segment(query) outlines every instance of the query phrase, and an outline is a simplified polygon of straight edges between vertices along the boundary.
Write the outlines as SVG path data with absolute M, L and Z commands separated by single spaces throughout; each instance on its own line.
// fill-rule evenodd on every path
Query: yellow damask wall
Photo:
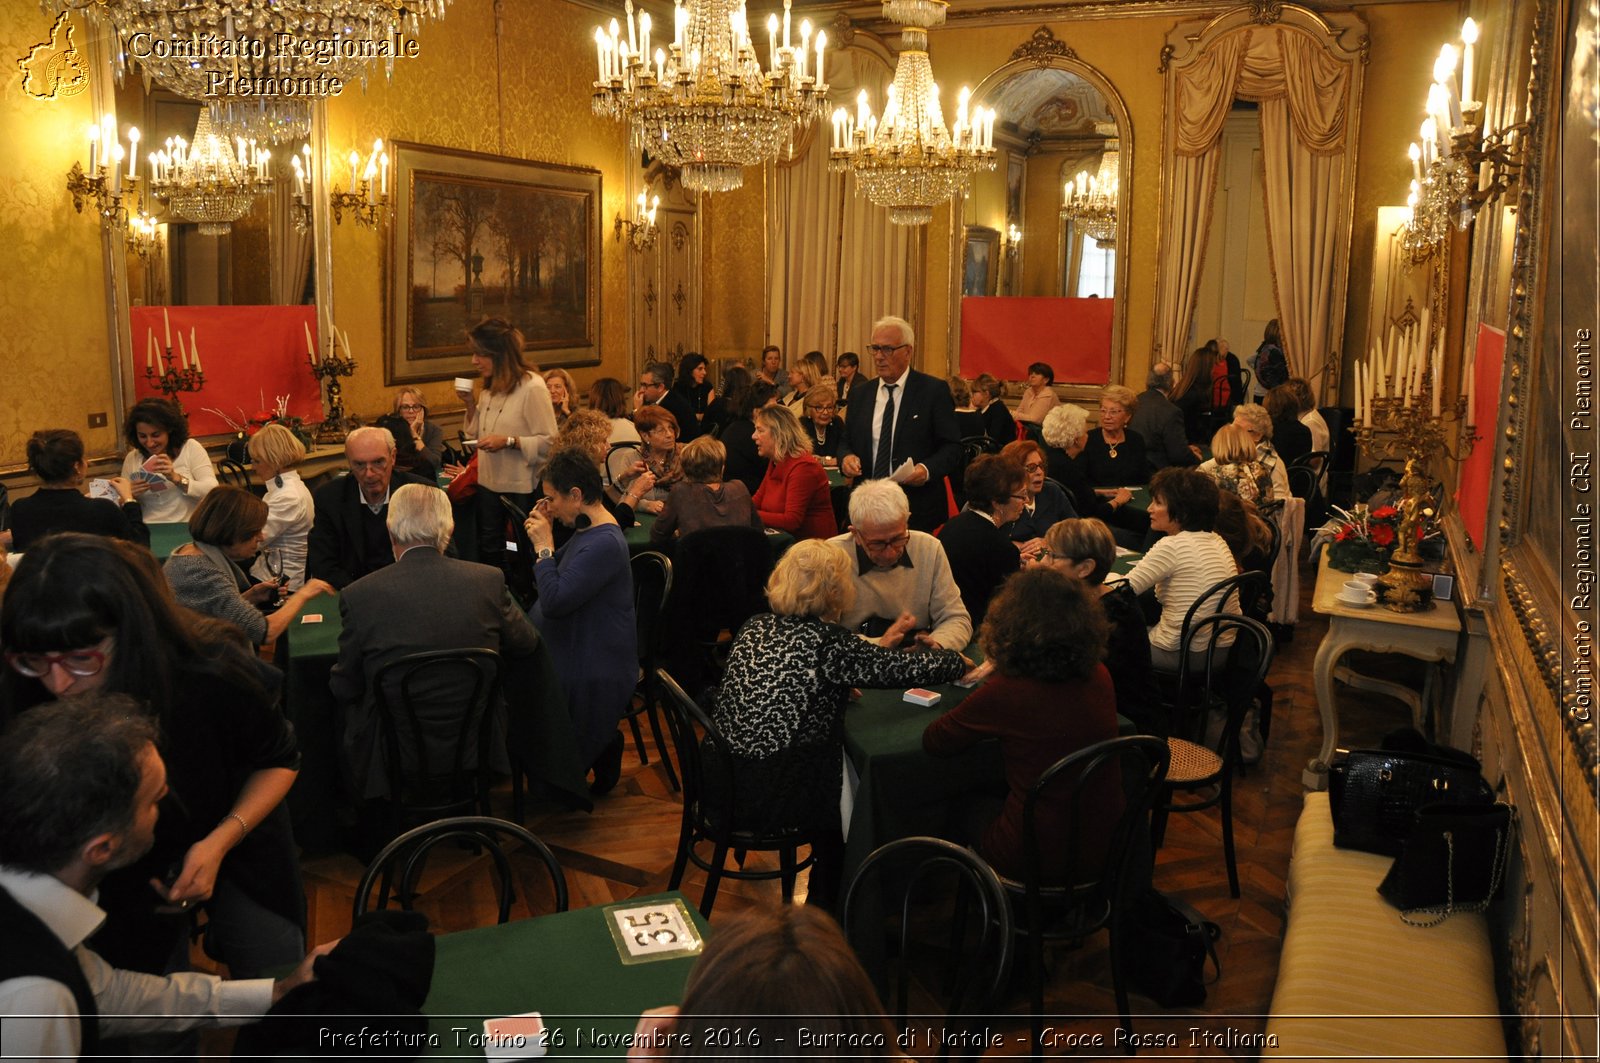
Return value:
M 95 219 L 75 213 L 64 186 L 68 169 L 86 155 L 84 132 L 93 119 L 90 91 L 51 101 L 35 101 L 24 94 L 16 61 L 50 37 L 52 18 L 40 13 L 37 4 L 0 4 L 0 59 L 5 65 L 5 90 L 0 95 L 0 129 L 5 132 L 6 149 L 0 153 L 0 246 L 5 248 L 4 280 L 0 282 L 0 469 L 24 462 L 26 438 L 38 427 L 70 427 L 80 432 L 93 453 L 111 450 L 116 426 L 89 430 L 87 413 L 111 410 L 100 228 Z M 74 41 L 80 52 L 88 46 L 80 29 Z
M 593 33 L 599 14 L 559 0 L 517 0 L 501 4 L 500 37 L 496 40 L 496 5 L 485 2 L 452 4 L 444 20 L 427 26 L 421 34 L 419 59 L 396 63 L 393 79 L 386 83 L 377 75 L 364 95 L 357 86 L 329 102 L 329 153 L 337 161 L 356 148 L 366 153 L 376 137 L 597 169 L 602 173 L 601 319 L 601 366 L 572 371 L 581 389 L 603 374 L 627 379 L 631 371 L 627 340 L 627 265 L 625 252 L 611 240 L 611 218 L 624 209 L 628 135 L 621 124 L 597 119 L 589 109 L 595 66 Z M 347 407 L 364 418 L 389 408 L 392 392 L 382 382 L 386 237 L 347 221 L 334 229 L 334 305 L 339 327 L 347 329 L 361 368 L 345 389 Z M 423 386 L 429 402 L 437 409 L 460 408 L 448 380 Z
M 703 246 L 702 251 L 702 352 L 710 359 L 757 356 L 766 342 L 766 229 L 763 169 L 749 168 L 741 189 L 701 197 Z

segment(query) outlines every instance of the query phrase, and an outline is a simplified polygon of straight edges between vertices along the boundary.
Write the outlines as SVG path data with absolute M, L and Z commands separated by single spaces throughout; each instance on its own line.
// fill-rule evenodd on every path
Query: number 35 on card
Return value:
M 664 899 L 658 903 L 611 906 L 603 911 L 622 964 L 636 964 L 697 954 L 703 946 L 703 941 L 682 899 Z

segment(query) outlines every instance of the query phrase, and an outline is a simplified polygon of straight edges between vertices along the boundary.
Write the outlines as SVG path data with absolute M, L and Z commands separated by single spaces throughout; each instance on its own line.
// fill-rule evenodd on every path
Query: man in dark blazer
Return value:
M 877 379 L 852 389 L 850 415 L 846 423 L 846 453 L 840 466 L 846 477 L 888 478 L 908 460 L 914 464 L 903 484 L 911 505 L 911 528 L 928 532 L 942 524 L 948 516 L 945 478 L 959 472 L 962 453 L 953 399 L 946 382 L 911 369 L 915 337 L 911 325 L 899 317 L 885 317 L 874 324 L 869 347 Z
M 350 473 L 318 488 L 314 493 L 314 522 L 307 542 L 307 577 L 324 579 L 340 591 L 354 581 L 394 562 L 385 520 L 391 492 L 406 484 L 428 484 L 423 479 L 395 469 L 396 446 L 392 435 L 387 429 L 364 427 L 350 433 L 344 445 Z
M 443 554 L 454 528 L 449 498 L 437 487 L 417 484 L 396 488 L 386 517 L 396 563 L 350 583 L 339 596 L 343 626 L 338 659 L 330 674 L 330 689 L 345 710 L 343 746 L 354 793 L 360 800 L 388 796 L 387 764 L 376 717 L 375 678 L 382 666 L 411 654 L 441 650 L 480 648 L 494 650 L 505 661 L 531 656 L 538 646 L 539 635 L 508 594 L 503 572 L 498 568 L 450 558 Z M 416 683 L 409 696 L 430 742 L 455 743 L 466 693 L 457 682 Z M 411 756 L 410 736 L 401 736 L 402 756 Z M 435 768 L 450 762 L 435 760 Z
M 671 365 L 664 363 L 656 363 L 649 366 L 641 373 L 639 395 L 641 405 L 658 405 L 672 413 L 678 424 L 680 442 L 687 442 L 700 434 L 701 427 L 688 400 L 680 393 L 672 390 L 673 370 Z
M 1128 425 L 1128 430 L 1137 432 L 1144 441 L 1147 459 L 1153 472 L 1168 467 L 1185 467 L 1199 465 L 1200 451 L 1188 442 L 1183 411 L 1169 399 L 1174 384 L 1171 364 L 1158 362 L 1151 366 L 1147 376 L 1147 389 L 1138 396 L 1137 407 Z

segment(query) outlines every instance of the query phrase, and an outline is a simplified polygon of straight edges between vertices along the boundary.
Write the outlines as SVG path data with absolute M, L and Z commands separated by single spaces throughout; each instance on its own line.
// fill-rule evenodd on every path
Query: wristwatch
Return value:
M 551 559 L 553 556 L 553 550 L 547 547 L 543 548 L 539 548 L 536 552 L 536 562 Z
M 516 448 L 518 444 L 517 437 L 515 436 L 507 436 L 506 448 Z

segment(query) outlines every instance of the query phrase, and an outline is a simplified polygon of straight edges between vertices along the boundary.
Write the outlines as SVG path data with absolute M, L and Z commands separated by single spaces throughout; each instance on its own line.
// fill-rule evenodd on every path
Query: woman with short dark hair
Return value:
M 753 496 L 765 476 L 767 460 L 760 455 L 754 439 L 756 411 L 775 404 L 778 397 L 778 390 L 768 383 L 756 381 L 732 402 L 730 409 L 731 418 L 719 437 L 727 449 L 725 473 L 728 478 L 742 482 Z
M 975 627 L 981 623 L 989 601 L 1001 584 L 1020 567 L 1020 555 L 1003 528 L 1016 519 L 1023 509 L 1023 488 L 1026 475 L 1020 462 L 1000 455 L 980 455 L 967 466 L 963 485 L 967 501 L 961 512 L 947 522 L 938 533 L 963 601 Z
M 140 502 L 146 523 L 177 523 L 186 521 L 198 503 L 218 483 L 213 465 L 203 446 L 191 437 L 187 417 L 172 403 L 157 398 L 139 401 L 130 411 L 124 423 L 124 437 L 131 449 L 123 461 L 122 475 L 130 481 L 133 496 Z
M 600 471 L 591 458 L 574 447 L 556 450 L 541 472 L 542 500 L 534 506 L 524 526 L 536 555 L 533 574 L 539 597 L 527 615 L 554 655 L 574 726 L 580 760 L 594 772 L 593 793 L 602 794 L 613 788 L 620 777 L 623 741 L 617 726 L 632 700 L 638 665 L 633 587 L 626 540 L 605 499 Z M 556 520 L 576 530 L 558 552 L 554 547 L 553 524 Z
M 1015 420 L 1041 424 L 1046 416 L 1060 401 L 1053 388 L 1054 370 L 1048 363 L 1036 362 L 1028 367 L 1027 385 L 1015 412 Z
M 1016 878 L 1025 876 L 1023 809 L 1030 789 L 1047 768 L 1065 756 L 1118 735 L 1115 690 L 1105 665 L 1106 621 L 1085 585 L 1042 565 L 1013 575 L 994 597 L 978 638 L 994 676 L 924 730 L 923 749 L 936 756 L 950 756 L 990 738 L 999 739 L 1008 791 L 1001 807 L 980 803 L 973 818 L 983 821 L 977 849 L 1000 873 Z M 1043 880 L 1056 884 L 1099 877 L 1124 800 L 1116 772 L 1102 772 L 1089 784 L 1094 813 L 1076 816 L 1081 828 L 1076 862 L 1063 846 L 1041 846 Z M 1056 788 L 1035 806 L 1035 834 L 1041 840 L 1063 838 L 1074 815 L 1066 787 Z
M 317 593 L 334 593 L 334 587 L 320 579 L 309 579 L 270 613 L 263 614 L 261 608 L 278 604 L 280 589 L 278 582 L 252 583 L 240 563 L 252 560 L 260 549 L 269 515 L 269 505 L 245 489 L 224 485 L 207 494 L 188 523 L 192 541 L 175 550 L 164 567 L 177 602 L 200 613 L 237 626 L 252 643 L 258 645 L 276 639 Z
M 701 426 L 711 427 L 705 423 L 710 405 L 716 397 L 716 393 L 708 378 L 710 364 L 704 356 L 695 352 L 684 353 L 677 367 L 672 390 L 677 392 L 687 403 L 695 418 L 694 433 L 685 433 L 692 437 L 698 434 Z
M 702 436 L 683 446 L 681 463 L 684 479 L 672 487 L 662 511 L 650 531 L 651 543 L 659 545 L 708 527 L 743 526 L 760 529 L 762 524 L 750 495 L 740 481 L 724 479 L 726 449 L 715 437 Z
M 12 550 L 24 553 L 32 543 L 54 532 L 72 531 L 98 534 L 149 545 L 149 532 L 144 522 L 142 507 L 135 500 L 131 483 L 124 475 L 108 479 L 121 502 L 82 494 L 87 469 L 82 439 L 76 432 L 62 428 L 34 432 L 25 447 L 29 469 L 41 481 L 35 493 L 13 502 L 11 512 Z

